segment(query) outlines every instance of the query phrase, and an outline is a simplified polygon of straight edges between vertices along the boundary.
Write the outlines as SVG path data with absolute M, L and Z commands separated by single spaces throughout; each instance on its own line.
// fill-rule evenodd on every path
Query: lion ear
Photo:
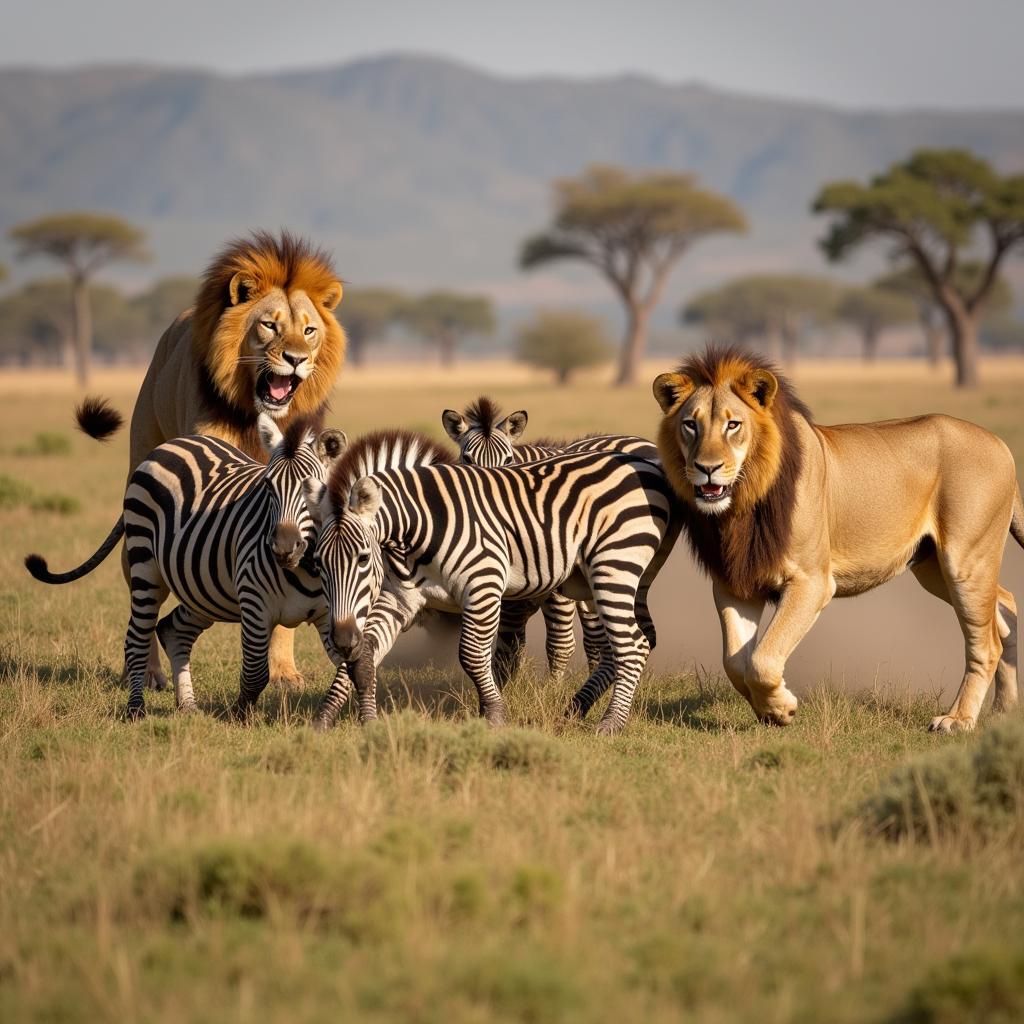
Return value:
M 320 295 L 320 302 L 323 307 L 332 311 L 338 306 L 342 299 L 343 293 L 343 286 L 341 282 L 336 280 Z
M 673 372 L 668 372 L 657 375 L 652 386 L 653 394 L 663 412 L 667 414 L 690 395 L 694 389 L 693 380 L 684 374 Z
M 769 371 L 765 369 L 754 369 L 745 374 L 740 383 L 743 394 L 749 397 L 764 409 L 770 409 L 778 391 L 779 386 L 777 378 Z
M 258 296 L 258 285 L 254 278 L 243 272 L 238 272 L 231 277 L 228 288 L 231 304 L 236 305 L 250 301 Z

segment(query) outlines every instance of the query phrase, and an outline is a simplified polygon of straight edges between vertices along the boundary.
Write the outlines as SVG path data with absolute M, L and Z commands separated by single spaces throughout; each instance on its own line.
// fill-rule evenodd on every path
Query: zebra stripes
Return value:
M 269 636 L 275 625 L 316 624 L 326 647 L 329 618 L 317 576 L 302 559 L 313 525 L 304 498 L 303 483 L 310 479 L 322 480 L 347 443 L 343 432 L 326 429 L 317 436 L 304 421 L 291 424 L 284 436 L 268 415 L 259 416 L 260 438 L 270 457 L 266 467 L 225 442 L 211 437 L 185 437 L 159 445 L 133 473 L 126 489 L 122 516 L 96 555 L 71 573 L 51 574 L 37 555 L 26 561 L 33 575 L 46 582 L 67 582 L 85 575 L 112 549 L 123 531 L 130 574 L 131 613 L 124 644 L 130 691 L 127 709 L 130 718 L 145 715 L 143 692 L 150 645 L 155 631 L 171 662 L 177 707 L 184 711 L 196 709 L 190 666 L 190 653 L 197 637 L 217 620 L 242 623 L 242 671 L 236 713 L 248 709 L 267 685 Z M 160 607 L 172 592 L 180 603 L 157 623 Z M 344 664 L 337 668 L 334 687 L 342 690 L 349 682 Z
M 559 454 L 616 451 L 634 455 L 661 464 L 656 444 L 639 437 L 626 435 L 591 435 L 572 441 L 543 440 L 532 444 L 518 443 L 528 423 L 527 410 L 519 410 L 503 417 L 497 405 L 486 396 L 481 396 L 461 413 L 447 408 L 442 414 L 442 426 L 458 447 L 460 464 L 491 468 L 543 460 Z M 526 625 L 539 608 L 545 620 L 546 645 L 545 649 L 550 675 L 556 679 L 562 676 L 575 650 L 574 619 L 579 614 L 586 657 L 591 672 L 596 670 L 604 651 L 604 631 L 597 616 L 585 606 L 553 592 L 538 605 L 524 602 L 507 603 L 503 610 L 495 657 L 495 674 L 500 686 L 512 678 L 520 668 L 525 653 Z
M 505 721 L 506 709 L 492 672 L 492 646 L 498 630 L 502 601 L 540 601 L 556 590 L 572 600 L 591 600 L 605 631 L 609 654 L 573 699 L 571 711 L 583 716 L 610 683 L 614 693 L 598 731 L 617 732 L 628 717 L 636 685 L 656 638 L 647 606 L 648 591 L 680 532 L 671 489 L 659 466 L 638 457 L 616 453 L 589 452 L 496 469 L 441 464 L 417 465 L 357 476 L 345 457 L 334 467 L 328 484 L 311 484 L 307 489 L 310 511 L 318 526 L 314 555 L 329 610 L 334 657 L 357 661 L 356 684 L 363 702 L 381 653 L 367 637 L 382 594 L 407 626 L 427 606 L 461 610 L 460 663 L 477 687 L 482 715 L 495 725 Z M 320 716 L 327 722 L 341 705 L 325 700 Z

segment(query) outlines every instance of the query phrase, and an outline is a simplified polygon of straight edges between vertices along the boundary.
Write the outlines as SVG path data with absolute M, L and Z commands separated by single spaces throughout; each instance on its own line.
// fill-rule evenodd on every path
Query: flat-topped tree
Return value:
M 753 274 L 733 279 L 721 287 L 700 293 L 689 301 L 679 313 L 682 324 L 704 324 L 715 335 L 723 335 L 734 343 L 750 346 L 762 340 L 771 359 L 791 364 L 795 361 L 801 332 L 811 323 L 825 323 L 833 318 L 838 292 L 833 282 L 820 276 L 793 274 Z
M 943 325 L 943 313 L 933 290 L 917 265 L 908 263 L 875 280 L 872 286 L 905 296 L 915 305 L 921 329 L 924 336 L 928 361 L 934 367 L 938 366 L 947 347 L 947 332 Z M 985 302 L 982 319 L 986 320 L 1006 314 L 1013 305 L 1013 290 L 1004 276 L 999 274 Z M 968 295 L 976 288 L 985 271 L 984 264 L 973 260 L 959 263 L 954 276 L 954 287 L 960 295 Z
M 407 302 L 400 308 L 399 319 L 409 328 L 438 349 L 442 366 L 454 366 L 456 345 L 463 339 L 475 335 L 491 335 L 495 329 L 496 321 L 492 303 L 487 297 L 444 291 L 433 291 Z
M 692 175 L 669 172 L 634 174 L 620 168 L 595 164 L 577 178 L 560 179 L 555 184 L 556 211 L 550 228 L 525 240 L 520 253 L 520 265 L 524 270 L 560 260 L 577 260 L 594 266 L 610 283 L 625 307 L 626 323 L 616 384 L 632 383 L 645 350 L 650 317 L 663 292 L 669 274 L 686 251 L 699 240 L 717 233 L 746 231 L 746 219 L 739 208 L 729 198 L 699 187 Z
M 833 214 L 831 226 L 821 245 L 830 260 L 839 260 L 865 243 L 879 238 L 893 242 L 892 259 L 910 262 L 919 270 L 947 322 L 956 362 L 958 387 L 974 386 L 978 379 L 978 326 L 996 283 L 1001 262 L 1024 241 L 1024 175 L 1001 177 L 984 160 L 965 150 L 919 150 L 903 163 L 895 164 L 866 185 L 848 180 L 827 185 L 812 204 L 815 212 Z M 957 270 L 973 248 L 984 249 L 981 274 L 971 287 L 958 287 Z
M 390 325 L 400 320 L 408 299 L 399 290 L 383 287 L 346 288 L 344 305 L 341 310 L 340 317 L 348 338 L 347 355 L 352 366 L 360 366 L 364 363 L 367 344 L 382 335 Z
M 47 216 L 12 227 L 8 235 L 17 244 L 19 258 L 48 257 L 63 264 L 71 281 L 72 331 L 78 382 L 84 387 L 89 379 L 92 336 L 92 321 L 88 287 L 93 276 L 101 267 L 116 261 L 138 261 L 148 258 L 142 246 L 145 236 L 141 229 L 115 216 L 86 212 L 70 212 Z
M 909 298 L 894 291 L 875 287 L 852 287 L 845 290 L 839 300 L 836 311 L 839 318 L 853 326 L 860 333 L 863 346 L 863 356 L 866 362 L 873 362 L 876 357 L 881 334 L 888 328 L 904 325 L 916 319 L 916 309 Z

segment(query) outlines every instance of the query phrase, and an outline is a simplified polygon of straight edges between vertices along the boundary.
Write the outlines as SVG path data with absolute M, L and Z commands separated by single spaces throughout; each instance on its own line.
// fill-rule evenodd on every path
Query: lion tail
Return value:
M 1010 533 L 1020 546 L 1024 549 L 1024 503 L 1019 485 L 1016 488 L 1011 522 L 1010 527 Z
M 84 433 L 97 440 L 106 441 L 110 439 L 123 424 L 123 417 L 112 406 L 107 399 L 98 397 L 88 397 L 76 408 L 75 417 L 79 427 Z
M 36 579 L 49 584 L 64 584 L 81 578 L 89 573 L 105 560 L 124 534 L 123 515 L 117 521 L 104 541 L 94 554 L 77 568 L 61 573 L 50 573 L 47 562 L 43 557 L 37 554 L 30 554 L 25 559 L 25 565 L 30 574 Z

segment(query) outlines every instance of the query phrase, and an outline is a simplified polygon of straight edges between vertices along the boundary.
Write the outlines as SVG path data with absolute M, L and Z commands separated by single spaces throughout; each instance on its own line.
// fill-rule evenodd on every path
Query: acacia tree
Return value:
M 85 386 L 89 379 L 92 338 L 92 323 L 89 287 L 92 278 L 99 268 L 112 262 L 126 260 L 141 260 L 147 258 L 142 246 L 144 234 L 139 228 L 115 216 L 83 212 L 73 212 L 48 216 L 13 227 L 8 236 L 18 245 L 18 257 L 25 259 L 41 255 L 60 262 L 65 268 L 71 281 L 72 332 L 77 376 L 80 385 Z
M 399 311 L 400 321 L 429 343 L 437 347 L 442 365 L 448 367 L 454 365 L 456 345 L 463 339 L 473 335 L 490 335 L 494 331 L 496 324 L 492 303 L 487 297 L 443 291 L 434 291 L 406 302 Z
M 932 289 L 916 265 L 906 264 L 875 280 L 873 287 L 905 296 L 914 304 L 925 341 L 926 357 L 933 368 L 939 366 L 947 341 L 947 332 L 944 327 L 942 310 Z M 1012 289 L 1003 275 L 998 275 L 985 302 L 983 318 L 1002 315 L 1010 310 L 1013 300 Z M 955 276 L 955 288 L 959 294 L 968 294 L 976 288 L 985 270 L 984 265 L 977 261 L 965 261 L 958 265 Z
M 533 321 L 520 328 L 517 339 L 517 353 L 520 360 L 536 367 L 553 370 L 559 385 L 565 386 L 575 370 L 606 364 L 611 357 L 612 351 L 604 325 L 600 320 L 580 313 L 568 311 L 549 311 L 538 313 Z
M 697 186 L 693 175 L 665 172 L 635 175 L 616 167 L 594 165 L 580 176 L 555 182 L 556 211 L 550 228 L 525 240 L 520 253 L 520 268 L 528 269 L 559 260 L 577 260 L 592 265 L 609 281 L 626 309 L 626 325 L 616 382 L 620 385 L 632 382 L 645 349 L 650 317 L 661 296 L 671 270 L 694 243 L 714 233 L 746 231 L 746 221 L 740 209 L 728 198 Z
M 392 324 L 400 320 L 408 301 L 402 293 L 394 289 L 379 287 L 345 289 L 345 299 L 341 318 L 348 340 L 347 354 L 353 365 L 360 366 L 364 362 L 367 343 L 380 335 Z
M 840 299 L 836 311 L 839 318 L 851 324 L 860 332 L 863 345 L 863 355 L 866 362 L 873 362 L 876 357 L 880 336 L 885 329 L 911 322 L 915 317 L 915 308 L 908 298 L 893 291 L 875 287 L 853 287 L 845 290 Z
M 679 317 L 684 324 L 704 324 L 738 344 L 748 345 L 762 338 L 772 359 L 790 364 L 795 361 L 800 335 L 809 324 L 826 322 L 833 318 L 837 295 L 835 285 L 829 279 L 811 275 L 783 274 L 754 274 L 735 279 L 718 288 L 700 293 L 683 307 Z
M 1024 175 L 1001 177 L 984 160 L 965 150 L 919 150 L 903 163 L 895 164 L 866 185 L 848 180 L 825 186 L 812 205 L 815 212 L 833 214 L 833 222 L 821 244 L 830 260 L 839 260 L 868 241 L 881 238 L 893 241 L 892 258 L 912 262 L 927 283 L 947 323 L 956 362 L 958 387 L 977 385 L 978 326 L 1004 258 L 1024 241 Z M 974 286 L 961 291 L 956 274 L 966 251 L 979 242 L 986 248 L 982 273 Z
M 200 286 L 200 279 L 189 275 L 171 275 L 157 280 L 145 291 L 138 295 L 132 300 L 132 304 L 144 317 L 146 328 L 154 343 L 167 327 L 179 316 L 193 306 Z

